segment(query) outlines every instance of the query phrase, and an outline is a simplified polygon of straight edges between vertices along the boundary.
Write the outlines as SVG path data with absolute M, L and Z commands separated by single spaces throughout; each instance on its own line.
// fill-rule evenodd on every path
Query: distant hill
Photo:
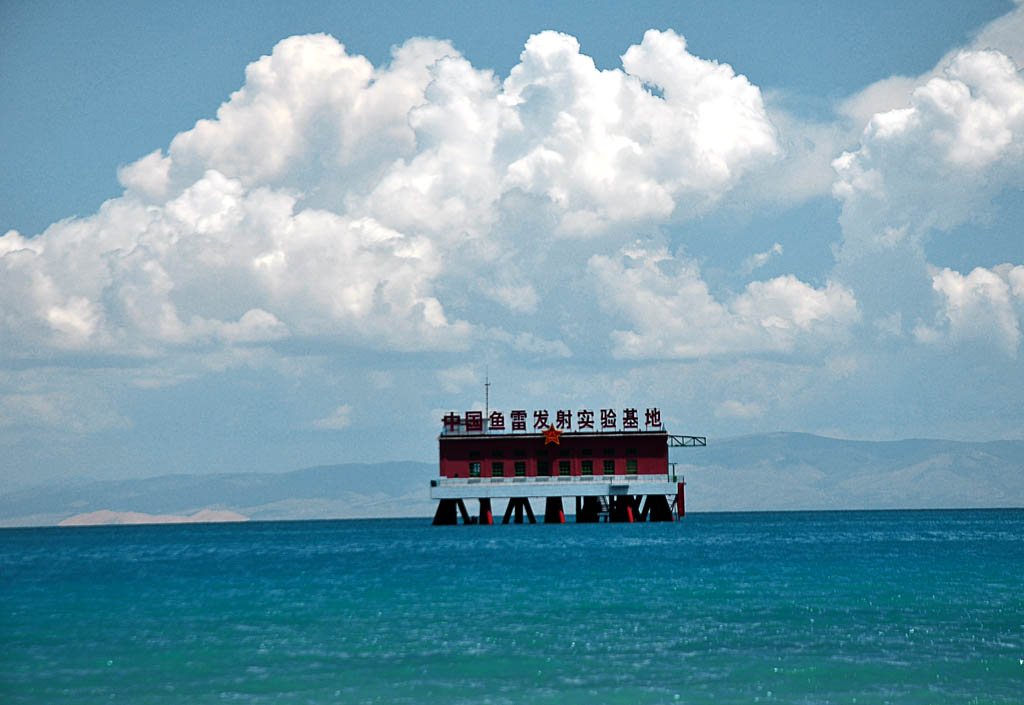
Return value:
M 911 440 L 888 442 L 850 441 L 797 433 L 774 433 L 709 441 L 707 448 L 674 449 L 670 457 L 687 480 L 687 511 L 1008 507 L 1024 507 L 1024 441 L 970 442 Z M 277 474 L 168 475 L 144 479 L 78 482 L 71 486 L 51 486 L 23 490 L 0 497 L 0 526 L 56 524 L 69 517 L 103 510 L 164 515 L 191 515 L 203 510 L 228 510 L 255 520 L 431 516 L 436 506 L 429 498 L 429 480 L 437 475 L 436 463 L 407 462 L 321 466 Z
M 798 433 L 774 433 L 710 441 L 707 448 L 673 450 L 677 472 L 686 475 L 688 508 L 697 511 L 734 511 L 757 510 L 1024 507 L 1024 441 L 964 442 L 937 440 L 908 440 L 884 442 L 843 440 Z
M 70 516 L 104 510 L 162 515 L 190 515 L 205 509 L 230 510 L 254 520 L 425 516 L 433 514 L 434 503 L 429 500 L 429 480 L 437 474 L 437 464 L 413 462 L 390 462 L 374 464 L 350 464 L 314 467 L 283 473 L 248 473 L 197 475 L 167 475 L 143 479 L 81 482 L 70 487 L 47 486 L 17 491 L 0 498 L 0 526 L 56 524 Z
M 58 526 L 92 526 L 101 525 L 191 523 L 218 523 L 247 521 L 246 517 L 228 510 L 214 510 L 206 509 L 191 515 L 158 515 L 134 512 L 116 512 L 105 510 L 74 515 L 59 522 Z

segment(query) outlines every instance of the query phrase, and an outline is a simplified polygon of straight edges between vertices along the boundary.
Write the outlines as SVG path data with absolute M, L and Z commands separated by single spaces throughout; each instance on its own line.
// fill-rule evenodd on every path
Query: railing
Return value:
M 673 448 L 678 447 L 707 447 L 706 437 L 682 435 L 678 435 L 668 434 L 668 446 Z

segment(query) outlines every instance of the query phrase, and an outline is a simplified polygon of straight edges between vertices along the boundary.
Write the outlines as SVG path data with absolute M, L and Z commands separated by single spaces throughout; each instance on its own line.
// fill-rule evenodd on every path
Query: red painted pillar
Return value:
M 680 481 L 677 485 L 677 515 L 679 519 L 683 518 L 685 515 L 685 503 L 684 490 L 685 482 Z
M 481 498 L 479 501 L 480 506 L 479 517 L 479 524 L 484 525 L 493 525 L 494 523 L 490 498 Z
M 546 501 L 544 523 L 554 523 L 565 524 L 565 517 L 563 505 L 561 497 L 548 497 Z
M 641 522 L 645 521 L 646 517 L 641 510 L 641 503 L 643 496 L 641 495 L 635 495 L 630 497 L 630 504 L 635 521 Z
M 632 504 L 632 497 L 625 495 L 609 496 L 609 516 L 608 521 L 618 523 L 634 523 L 636 518 Z

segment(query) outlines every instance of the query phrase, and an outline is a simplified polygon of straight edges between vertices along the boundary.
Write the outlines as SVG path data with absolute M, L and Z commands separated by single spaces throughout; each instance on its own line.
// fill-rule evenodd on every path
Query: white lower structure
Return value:
M 648 474 L 632 476 L 619 475 L 610 477 L 600 476 L 474 478 L 444 478 L 432 480 L 430 493 L 431 499 L 478 499 L 482 498 L 577 497 L 640 495 L 677 495 L 679 483 L 684 481 L 681 476 Z

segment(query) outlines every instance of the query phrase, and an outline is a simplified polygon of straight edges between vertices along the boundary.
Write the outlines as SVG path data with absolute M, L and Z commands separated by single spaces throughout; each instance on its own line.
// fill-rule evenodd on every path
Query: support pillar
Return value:
M 435 514 L 433 525 L 455 525 L 458 523 L 457 518 L 457 508 L 456 501 L 452 499 L 441 499 Z
M 481 498 L 479 501 L 479 518 L 478 523 L 482 525 L 493 525 L 494 523 L 490 498 Z
M 656 522 L 675 521 L 669 500 L 663 495 L 648 495 L 645 511 L 649 511 L 649 521 Z
M 677 483 L 677 499 L 676 497 L 677 515 L 678 519 L 682 519 L 685 515 L 685 501 L 684 490 L 685 482 L 681 481 Z
M 552 523 L 565 524 L 565 516 L 561 497 L 549 497 L 546 499 L 544 523 Z
M 517 525 L 523 523 L 523 517 L 525 513 L 530 524 L 536 523 L 536 519 L 528 499 L 523 497 L 512 497 L 509 501 L 502 523 L 507 525 L 514 512 L 514 521 Z
M 456 500 L 458 509 L 463 519 L 463 523 L 467 525 L 475 523 L 474 519 L 472 518 L 467 509 L 462 498 Z
M 641 503 L 643 499 L 643 495 L 634 495 L 629 498 L 629 502 L 635 521 L 641 522 L 645 521 L 646 516 L 641 513 Z
M 529 523 L 534 524 L 536 523 L 536 519 L 528 498 L 522 498 L 521 501 L 526 511 L 529 521 Z
M 582 498 L 582 506 L 577 509 L 576 519 L 577 523 L 595 523 L 599 521 L 599 515 L 601 510 L 601 506 L 599 498 L 595 496 L 587 496 Z
M 632 497 L 624 495 L 610 497 L 609 516 L 609 521 L 619 523 L 635 523 L 635 516 L 632 504 Z

